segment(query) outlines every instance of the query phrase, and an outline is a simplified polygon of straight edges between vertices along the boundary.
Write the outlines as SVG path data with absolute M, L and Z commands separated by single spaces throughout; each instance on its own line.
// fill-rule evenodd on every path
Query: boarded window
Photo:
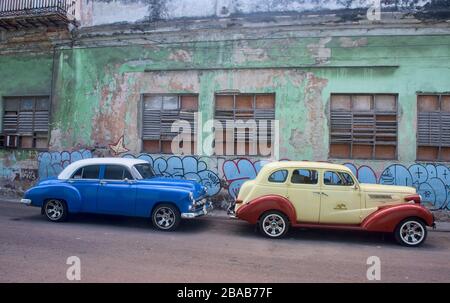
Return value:
M 0 136 L 0 147 L 32 149 L 48 149 L 49 123 L 50 100 L 48 96 L 40 96 L 38 97 L 5 97 L 3 100 L 3 119 L 2 132 Z
M 395 159 L 397 156 L 397 129 L 398 125 L 397 116 L 397 96 L 390 94 L 332 94 L 331 99 L 330 122 L 330 157 L 335 158 L 358 159 Z
M 142 129 L 143 151 L 150 153 L 175 153 L 196 154 L 196 135 L 195 114 L 198 110 L 198 96 L 194 95 L 144 95 L 143 100 Z M 172 150 L 172 142 L 180 133 L 171 131 L 172 124 L 178 120 L 188 121 L 192 131 L 181 134 L 183 138 L 174 142 L 177 150 Z M 185 143 L 190 145 L 189 151 L 186 153 L 186 146 L 182 147 Z
M 431 95 L 418 95 L 417 108 L 418 113 L 417 120 L 417 159 L 427 161 L 450 161 L 450 95 L 429 94 Z
M 215 98 L 215 119 L 221 122 L 222 126 L 222 130 L 215 130 L 215 155 L 267 155 L 272 152 L 274 133 L 275 107 L 275 94 L 217 94 Z M 234 123 L 231 126 L 227 121 Z

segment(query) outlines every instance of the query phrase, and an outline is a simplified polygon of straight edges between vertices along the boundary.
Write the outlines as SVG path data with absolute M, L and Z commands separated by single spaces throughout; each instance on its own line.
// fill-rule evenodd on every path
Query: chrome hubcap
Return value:
M 400 235 L 403 241 L 408 244 L 413 245 L 419 244 L 423 239 L 425 235 L 425 231 L 423 226 L 419 223 L 415 221 L 407 221 L 401 226 L 400 231 Z
M 155 214 L 155 220 L 158 226 L 164 229 L 167 229 L 171 227 L 175 222 L 175 215 L 173 211 L 170 208 L 166 207 L 162 207 L 158 209 L 157 210 Z
M 274 237 L 278 236 L 283 233 L 286 227 L 285 221 L 284 220 L 280 215 L 276 214 L 272 214 L 267 216 L 266 216 L 263 221 L 263 226 L 264 232 L 268 235 L 272 237 Z
M 50 200 L 46 205 L 45 211 L 47 216 L 52 220 L 57 220 L 61 218 L 63 214 L 64 210 L 62 202 L 57 200 Z

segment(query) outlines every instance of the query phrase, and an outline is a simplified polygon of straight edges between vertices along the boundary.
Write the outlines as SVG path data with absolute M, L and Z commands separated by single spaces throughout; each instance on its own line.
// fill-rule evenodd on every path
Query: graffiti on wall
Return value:
M 442 165 L 428 164 L 414 164 L 408 167 L 408 168 L 400 164 L 394 164 L 387 167 L 380 176 L 379 183 L 382 184 L 394 184 L 399 185 L 412 186 L 416 188 L 419 194 L 423 197 L 424 201 L 431 203 L 435 209 L 448 208 L 450 200 L 450 169 L 447 167 Z
M 211 196 L 218 194 L 221 189 L 220 179 L 217 172 L 210 169 L 205 161 L 201 157 L 199 158 L 192 156 L 171 156 L 167 158 L 161 157 L 153 157 L 148 154 L 141 154 L 137 156 L 131 154 L 127 154 L 122 157 L 132 158 L 136 158 L 144 160 L 150 163 L 153 167 L 156 174 L 161 176 L 193 180 L 197 181 L 207 188 L 207 192 Z
M 90 150 L 82 149 L 81 150 L 69 152 L 68 151 L 56 152 L 43 152 L 39 153 L 38 158 L 38 170 L 39 178 L 42 179 L 57 175 L 66 167 L 71 163 L 81 159 L 92 158 L 92 154 Z
M 254 179 L 264 164 L 268 163 L 270 161 L 259 160 L 252 162 L 251 160 L 244 158 L 232 160 L 226 160 L 223 164 L 223 174 L 224 178 L 228 185 L 228 192 L 233 199 L 235 199 L 238 193 L 240 188 L 245 181 L 249 180 Z
M 142 159 L 152 164 L 156 173 L 161 176 L 195 180 L 205 186 L 210 196 L 217 195 L 222 189 L 227 190 L 230 198 L 235 199 L 244 181 L 254 179 L 261 169 L 270 160 L 255 160 L 244 158 L 229 159 L 212 157 L 178 156 L 168 156 L 143 154 L 135 155 L 127 153 L 121 156 L 123 157 Z M 414 186 L 426 202 L 430 203 L 434 209 L 450 209 L 450 168 L 439 164 L 413 164 L 408 167 L 401 164 L 393 164 L 378 170 L 366 165 L 357 166 L 351 163 L 344 163 L 352 171 L 361 183 Z M 67 152 L 43 152 L 38 155 L 38 168 L 37 172 L 40 179 L 57 175 L 68 165 L 74 161 L 93 157 L 91 150 L 82 150 Z M 31 180 L 36 179 L 36 171 L 27 171 L 23 170 L 23 177 Z
M 413 164 L 408 167 L 401 164 L 392 164 L 385 168 L 378 177 L 373 169 L 364 165 L 357 168 L 354 164 L 346 163 L 345 165 L 350 168 L 361 183 L 376 183 L 388 185 L 392 185 L 411 186 L 416 188 L 418 193 L 422 196 L 424 201 L 433 205 L 433 209 L 450 209 L 450 169 L 444 165 L 434 164 Z

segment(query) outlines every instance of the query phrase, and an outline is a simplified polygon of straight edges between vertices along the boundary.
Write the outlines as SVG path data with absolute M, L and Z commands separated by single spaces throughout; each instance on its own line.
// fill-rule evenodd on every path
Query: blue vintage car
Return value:
M 27 190 L 21 202 L 25 204 L 42 208 L 42 212 L 50 221 L 57 222 L 66 220 L 69 214 L 80 213 L 93 213 L 143 217 L 150 217 L 154 226 L 161 230 L 170 231 L 176 229 L 182 218 L 192 218 L 207 214 L 212 205 L 208 200 L 206 190 L 202 185 L 195 181 L 160 177 L 156 176 L 152 167 L 149 163 L 143 160 L 123 158 L 93 158 L 74 162 L 66 167 L 57 177 L 41 181 L 35 186 Z

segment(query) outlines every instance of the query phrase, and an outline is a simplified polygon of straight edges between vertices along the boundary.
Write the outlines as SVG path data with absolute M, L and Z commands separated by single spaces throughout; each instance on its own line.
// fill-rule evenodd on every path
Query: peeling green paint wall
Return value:
M 416 91 L 440 92 L 449 91 L 449 79 L 441 76 L 449 73 L 450 36 L 385 36 L 375 37 L 293 38 L 281 40 L 253 40 L 222 42 L 204 42 L 176 45 L 107 47 L 61 50 L 58 57 L 58 72 L 55 88 L 56 111 L 54 115 L 54 133 L 66 138 L 62 140 L 52 136 L 53 145 L 59 148 L 85 147 L 112 142 L 123 132 L 119 129 L 96 129 L 95 121 L 106 116 L 130 121 L 130 106 L 121 107 L 122 113 L 114 113 L 116 102 L 127 102 L 136 105 L 140 94 L 152 92 L 148 83 L 136 82 L 145 73 L 160 75 L 167 71 L 178 74 L 181 79 L 178 84 L 174 79 L 158 85 L 159 92 L 176 93 L 191 92 L 200 94 L 200 107 L 204 120 L 213 117 L 213 97 L 216 90 L 236 89 L 234 79 L 239 71 L 266 68 L 261 71 L 271 71 L 265 79 L 256 76 L 259 72 L 255 70 L 253 78 L 245 79 L 245 92 L 275 92 L 277 96 L 277 117 L 285 123 L 282 135 L 282 156 L 290 158 L 326 160 L 328 145 L 328 129 L 327 118 L 330 93 L 399 93 L 400 118 L 399 161 L 412 162 L 415 158 L 415 132 L 407 131 L 416 117 Z M 289 143 L 293 131 L 305 140 L 305 132 L 312 131 L 319 139 L 310 136 L 308 146 L 295 146 Z M 187 81 L 182 79 L 184 71 L 200 69 L 198 87 L 186 86 Z M 104 132 L 105 142 L 93 142 L 95 132 Z M 321 114 L 310 116 L 317 111 Z
M 399 117 L 398 161 L 350 161 L 356 165 L 370 165 L 378 175 L 391 163 L 402 163 L 407 166 L 415 162 L 416 144 L 415 131 L 417 92 L 450 92 L 450 36 L 403 36 L 399 35 L 336 37 L 297 37 L 293 34 L 289 38 L 252 40 L 251 38 L 218 42 L 196 42 L 180 44 L 168 43 L 141 45 L 58 49 L 55 55 L 55 63 L 50 151 L 89 149 L 100 155 L 109 155 L 109 146 L 124 135 L 125 147 L 136 154 L 141 152 L 138 122 L 141 95 L 145 93 L 198 93 L 203 122 L 214 117 L 214 94 L 219 91 L 239 89 L 242 93 L 276 93 L 276 117 L 281 123 L 280 145 L 281 158 L 300 160 L 328 160 L 329 136 L 328 114 L 331 93 L 398 93 Z M 51 89 L 51 77 L 52 56 L 36 57 L 0 57 L 0 79 L 9 79 L 0 83 L 0 95 L 49 93 Z M 10 159 L 9 151 L 1 151 L 1 159 Z M 29 157 L 17 156 L 13 159 L 34 159 L 30 152 Z M 203 139 L 210 134 L 204 132 Z M 9 167 L 4 160 L 3 167 Z M 9 76 L 15 74 L 14 80 Z
M 38 55 L 0 55 L 0 100 L 2 101 L 4 97 L 12 96 L 39 95 L 51 95 L 51 89 L 52 69 L 53 61 L 52 54 L 42 54 Z M 0 179 L 4 179 L 0 187 L 0 192 L 5 193 L 22 191 L 31 185 L 35 178 L 28 173 L 37 175 L 37 169 L 36 165 L 37 159 L 37 152 L 26 150 L 8 150 L 0 149 Z M 0 115 L 0 128 L 3 126 L 2 120 L 3 115 Z M 0 111 L 3 112 L 3 102 L 0 102 Z M 24 171 L 27 171 L 27 176 L 28 177 L 24 177 Z

